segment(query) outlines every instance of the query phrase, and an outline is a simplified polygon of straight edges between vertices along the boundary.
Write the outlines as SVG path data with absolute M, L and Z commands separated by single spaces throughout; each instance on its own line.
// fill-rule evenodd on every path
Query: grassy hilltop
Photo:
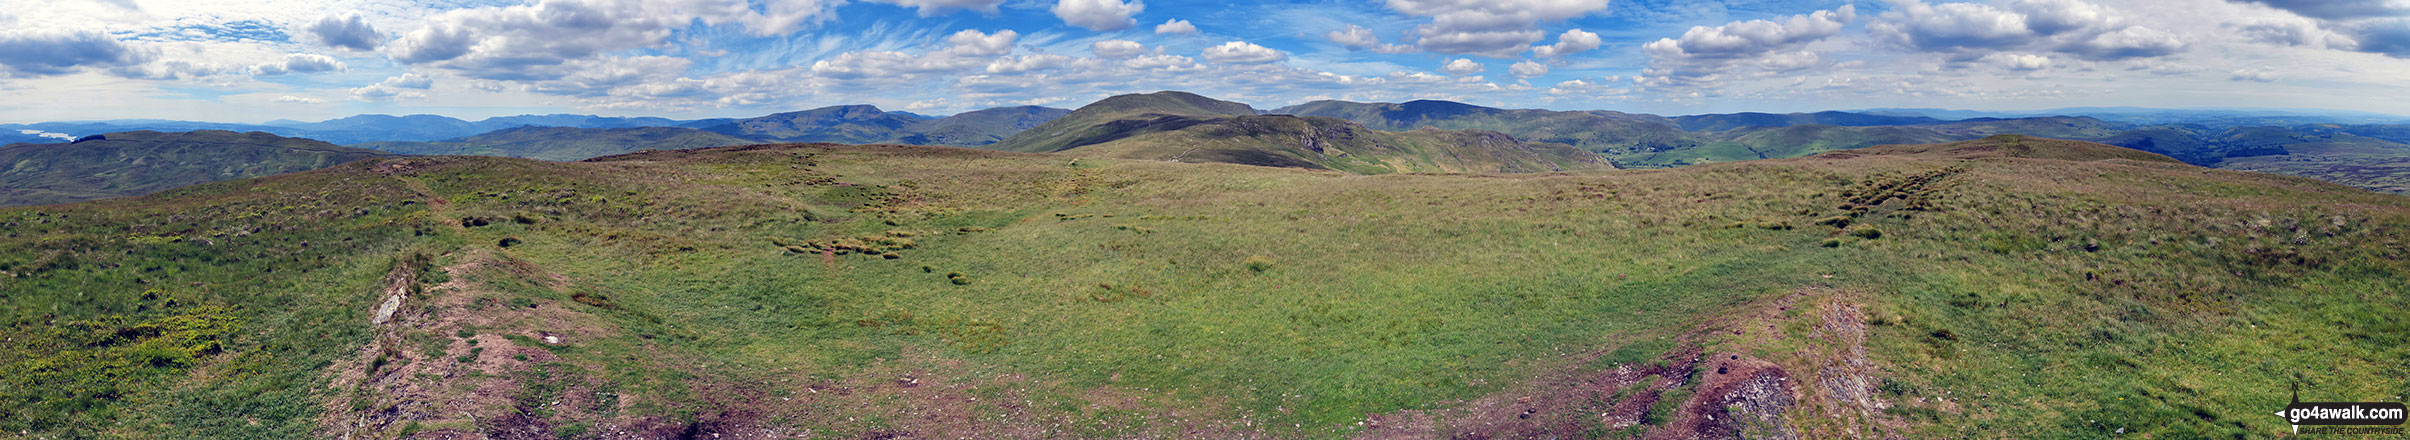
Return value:
M 148 193 L 199 183 L 273 175 L 321 168 L 365 158 L 393 156 L 386 152 L 344 147 L 308 139 L 286 138 L 258 132 L 203 131 L 168 133 L 145 131 L 113 133 L 83 141 L 39 144 L 23 143 L 0 146 L 0 206 L 62 203 Z
M 74 205 L 0 209 L 0 414 L 0 431 L 63 438 L 900 438 L 1410 438 L 1485 437 L 2112 438 L 2264 437 L 2287 431 L 2274 412 L 2298 383 L 2306 400 L 2394 400 L 2410 391 L 2397 374 L 2410 359 L 2405 231 L 2410 231 L 2410 200 L 2298 178 L 2208 169 L 2105 145 L 2010 136 L 1946 145 L 1880 147 L 1799 158 L 1650 170 L 1501 175 L 1360 175 L 1327 171 L 903 146 L 772 145 L 638 153 L 567 164 L 481 156 L 393 158 Z

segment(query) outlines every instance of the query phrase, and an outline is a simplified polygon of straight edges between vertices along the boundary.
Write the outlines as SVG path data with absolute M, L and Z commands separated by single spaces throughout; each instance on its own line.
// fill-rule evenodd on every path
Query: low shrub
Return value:
M 1256 255 L 1250 257 L 1243 261 L 1243 265 L 1248 269 L 1255 272 L 1261 273 L 1269 270 L 1276 264 L 1275 260 L 1269 257 L 1261 255 Z

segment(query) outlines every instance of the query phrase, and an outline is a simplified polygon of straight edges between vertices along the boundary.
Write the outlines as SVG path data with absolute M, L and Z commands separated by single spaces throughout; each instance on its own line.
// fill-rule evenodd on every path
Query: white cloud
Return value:
M 782 0 L 766 2 L 757 10 L 745 0 L 688 0 L 673 2 L 638 0 L 542 0 L 534 4 L 456 9 L 426 18 L 422 27 L 403 33 L 383 49 L 392 59 L 409 64 L 423 64 L 455 70 L 471 78 L 520 81 L 535 80 L 561 73 L 557 67 L 573 60 L 591 59 L 605 54 L 665 44 L 675 32 L 698 22 L 708 25 L 741 25 L 750 35 L 765 36 L 790 34 L 806 23 L 828 18 L 836 0 Z
M 420 100 L 428 98 L 424 92 L 400 90 L 380 84 L 376 84 L 353 89 L 350 91 L 355 98 L 361 101 L 375 102 L 401 100 Z
M 1441 66 L 1440 70 L 1445 73 L 1458 76 L 1475 74 L 1480 73 L 1486 69 L 1483 66 L 1473 60 L 1464 58 L 1458 58 L 1446 62 Z
M 915 8 L 921 17 L 935 17 L 956 10 L 964 10 L 979 11 L 991 14 L 999 12 L 998 7 L 1004 0 L 866 0 L 875 3 L 882 3 Z
M 1345 30 L 1327 32 L 1324 37 L 1328 40 L 1341 45 L 1352 51 L 1371 50 L 1377 53 L 1394 54 L 1414 52 L 1414 47 L 1400 44 L 1385 44 L 1369 29 L 1355 25 L 1349 25 Z
M 1002 30 L 991 34 L 972 30 L 962 30 L 946 38 L 947 47 L 920 55 L 894 51 L 872 51 L 848 52 L 814 62 L 810 68 L 812 72 L 823 77 L 839 79 L 894 78 L 910 75 L 963 70 L 990 64 L 993 58 L 1010 52 L 1019 34 L 1012 30 Z
M 1145 48 L 1143 44 L 1134 41 L 1114 39 L 1099 41 L 1091 44 L 1090 49 L 1091 53 L 1101 58 L 1110 59 L 1124 59 L 1136 56 L 1144 52 Z
M 0 31 L 0 77 L 28 77 L 66 74 L 82 70 L 87 67 L 116 68 L 131 67 L 150 60 L 151 55 L 138 49 L 130 47 L 105 34 L 95 31 L 51 31 L 12 29 Z
M 1422 37 L 1417 42 L 1424 50 L 1448 54 L 1476 54 L 1504 58 L 1525 51 L 1529 46 L 1542 40 L 1545 36 L 1537 27 L 1542 22 L 1552 22 L 1589 15 L 1605 9 L 1610 0 L 1389 0 L 1385 3 L 1394 10 L 1414 16 L 1431 17 L 1432 22 L 1417 27 L 1415 32 Z
M 1006 57 L 990 63 L 986 68 L 986 72 L 993 74 L 1001 73 L 1006 74 L 1013 74 L 1052 69 L 1074 61 L 1074 57 L 1050 54 L 1034 54 L 1015 57 Z
M 269 76 L 282 75 L 288 73 L 313 73 L 345 70 L 345 65 L 331 57 L 317 54 L 306 54 L 297 53 L 285 55 L 284 60 L 258 64 L 250 67 L 249 71 L 255 76 Z
M 312 97 L 287 96 L 276 97 L 275 101 L 281 103 L 310 104 L 319 104 L 327 102 L 323 99 Z
M 377 31 L 358 14 L 343 16 L 325 16 L 303 30 L 313 37 L 321 44 L 331 47 L 365 51 L 373 50 L 382 43 L 383 35 Z
M 1071 25 L 1095 31 L 1111 31 L 1134 27 L 1137 23 L 1133 16 L 1144 9 L 1143 3 L 1136 0 L 1125 2 L 1118 0 L 1059 0 L 1051 10 L 1058 18 Z
M 2229 78 L 2234 81 L 2264 82 L 2276 82 L 2279 78 L 2273 70 L 2261 68 L 2247 68 L 2234 71 L 2230 74 Z
M 2070 50 L 2093 59 L 2109 60 L 2133 58 L 2166 56 L 2182 50 L 2187 45 L 2171 34 L 2146 27 L 2135 26 L 2112 32 L 2104 33 Z
M 1199 30 L 1187 20 L 1171 19 L 1154 27 L 1155 34 L 1168 35 L 1189 35 L 1198 34 Z
M 2410 3 L 2394 0 L 2241 0 L 2246 2 L 2261 4 L 2295 13 L 2307 17 L 2334 20 L 2348 20 L 2353 19 L 2410 15 Z
M 989 34 L 971 30 L 958 31 L 947 38 L 949 53 L 965 56 L 995 56 L 1009 53 L 1019 34 L 1015 31 L 1008 29 Z
M 1977 60 L 2001 51 L 2051 51 L 2097 61 L 2163 57 L 2183 51 L 2188 44 L 2171 33 L 2144 26 L 2128 25 L 2116 11 L 2082 0 L 2017 0 L 2005 8 L 1979 3 L 1924 4 L 1922 0 L 1891 0 L 1895 9 L 1867 28 L 1876 38 L 1913 50 L 1944 54 L 1954 63 Z
M 1286 55 L 1280 51 L 1246 42 L 1232 41 L 1204 50 L 1203 56 L 1207 61 L 1220 64 L 1258 64 L 1282 61 L 1286 59 Z
M 2359 45 L 2356 39 L 2324 28 L 2312 20 L 2300 17 L 2269 17 L 2245 23 L 2229 23 L 2233 32 L 2260 43 L 2328 49 L 2353 50 Z
M 1982 61 L 1993 64 L 2012 71 L 2035 71 L 2047 69 L 2053 66 L 2053 61 L 2049 56 L 2027 54 L 1996 53 L 1983 57 Z
M 1842 8 L 1780 18 L 1776 20 L 1749 20 L 1718 26 L 1693 26 L 1679 38 L 1664 38 L 1643 45 L 1642 50 L 1652 60 L 1644 73 L 1657 81 L 1657 85 L 1689 84 L 1700 85 L 1731 77 L 1793 71 L 1818 66 L 1824 61 L 1821 55 L 1804 49 L 1808 44 L 1839 35 L 1843 28 L 1856 17 L 1854 6 L 1845 4 Z
M 1554 58 L 1594 49 L 1602 45 L 1603 41 L 1597 34 L 1578 29 L 1571 29 L 1560 35 L 1556 44 L 1536 47 L 1532 49 L 1535 56 L 1542 58 Z
M 1123 65 L 1131 68 L 1145 70 L 1184 70 L 1202 67 L 1192 59 L 1184 56 L 1159 54 L 1140 56 L 1123 61 Z
M 386 79 L 378 84 L 388 87 L 403 89 L 412 89 L 425 90 L 431 88 L 433 82 L 430 78 L 414 73 L 404 73 L 404 74 Z
M 1378 37 L 1369 29 L 1355 25 L 1350 25 L 1343 30 L 1325 33 L 1325 39 L 1339 44 L 1352 50 L 1362 50 L 1377 46 L 1381 43 Z
M 1514 64 L 1509 67 L 1510 73 L 1519 78 L 1530 78 L 1545 75 L 1550 71 L 1547 66 L 1531 61 L 1523 61 Z
M 1838 34 L 1845 25 L 1855 17 L 1854 5 L 1844 5 L 1841 9 L 1788 17 L 1779 22 L 1766 20 L 1749 20 L 1715 27 L 1693 26 L 1678 39 L 1671 38 L 1661 39 L 1644 45 L 1644 52 L 1657 59 L 1679 58 L 1732 59 L 1752 57 L 1782 49 L 1791 48 Z
M 1919 1 L 1912 0 L 1903 3 L 1895 2 L 1895 10 L 1884 15 L 1886 21 L 1870 25 L 1870 29 L 1896 42 L 1915 49 L 1934 51 L 1965 49 L 2007 48 L 2027 44 L 2034 36 L 2034 31 L 2028 27 L 2024 15 L 1977 3 L 1954 3 L 1938 5 L 1927 5 Z

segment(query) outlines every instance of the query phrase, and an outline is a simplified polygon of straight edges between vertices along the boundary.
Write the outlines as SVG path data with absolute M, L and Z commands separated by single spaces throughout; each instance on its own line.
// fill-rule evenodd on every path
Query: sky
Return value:
M 2087 106 L 2312 108 L 2410 114 L 2410 67 L 2410 0 L 1432 0 L 1196 2 L 1121 0 L 0 0 L 0 122 L 168 118 L 219 122 L 314 121 L 365 113 L 486 116 L 563 113 L 684 118 L 743 117 L 850 103 L 936 115 L 1000 106 L 1037 105 L 1071 108 L 1114 94 L 1183 90 L 1268 108 L 1325 99 L 1377 102 L 1442 99 L 1499 107 L 1685 114 L 1743 111 L 1783 112 L 1890 107 L 2015 110 Z

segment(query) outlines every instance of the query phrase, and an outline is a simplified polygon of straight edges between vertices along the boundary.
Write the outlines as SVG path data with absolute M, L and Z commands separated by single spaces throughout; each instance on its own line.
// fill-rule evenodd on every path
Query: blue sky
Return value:
M 2410 114 L 2410 101 L 2370 97 L 2403 96 L 2410 82 L 2410 0 L 1441 0 L 1206 2 L 1087 0 L 457 0 L 414 2 L 351 0 L 10 0 L 0 8 L 0 122 L 138 118 L 255 122 L 277 119 L 319 120 L 361 113 L 432 113 L 468 118 L 536 112 L 722 118 L 860 102 L 932 115 L 1026 103 L 1070 108 L 1113 94 L 1182 89 L 1268 108 L 1319 99 L 1383 101 L 1446 99 L 1503 107 L 1612 110 L 1669 114 L 1905 107 L 2011 110 L 2080 106 L 2324 108 Z

